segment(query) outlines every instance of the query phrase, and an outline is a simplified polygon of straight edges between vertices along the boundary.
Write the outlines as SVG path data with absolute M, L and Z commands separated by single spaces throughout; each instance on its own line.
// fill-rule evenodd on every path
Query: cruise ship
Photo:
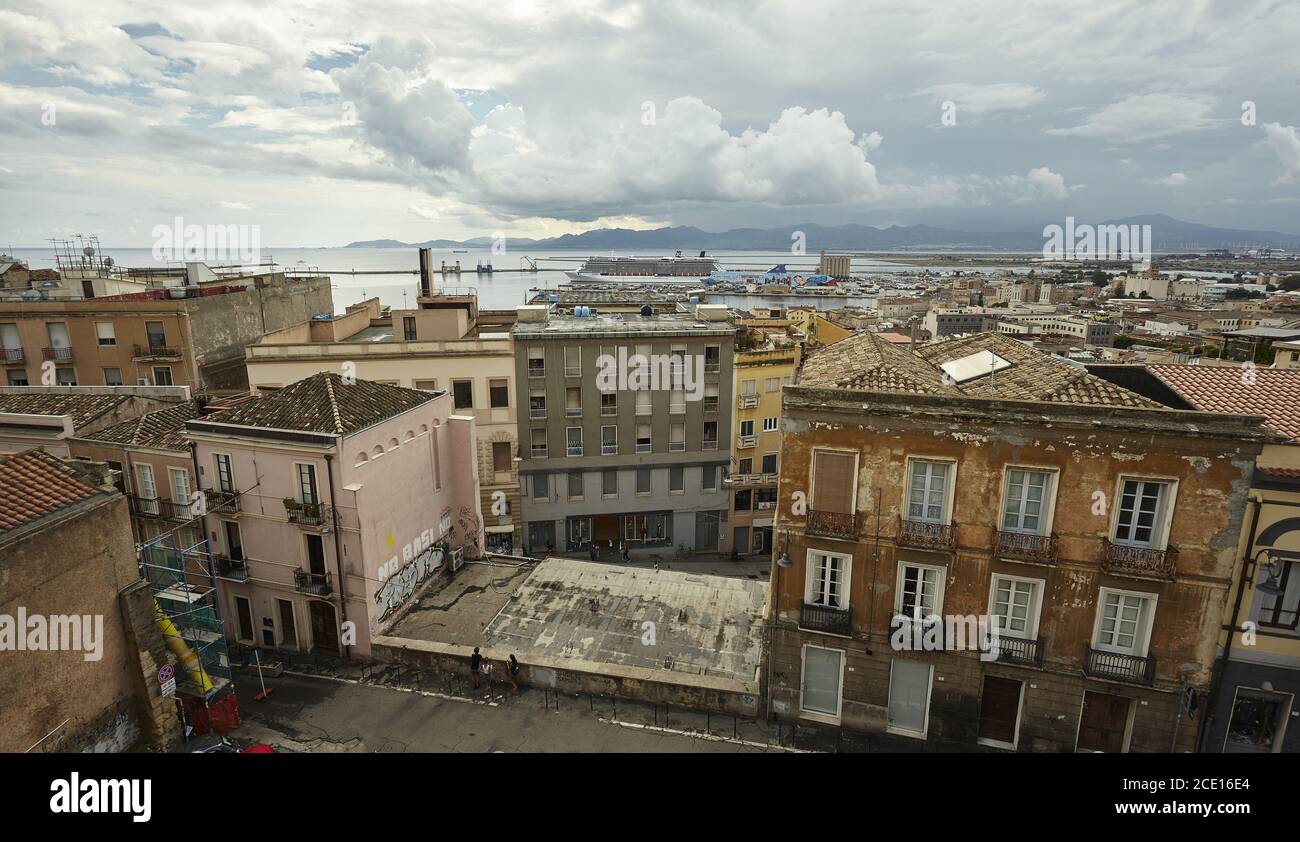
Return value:
M 674 256 L 624 257 L 589 257 L 578 270 L 565 272 L 572 281 L 607 281 L 625 278 L 650 278 L 698 282 L 714 273 L 718 268 L 717 261 L 701 251 L 698 257 L 686 257 L 678 250 Z

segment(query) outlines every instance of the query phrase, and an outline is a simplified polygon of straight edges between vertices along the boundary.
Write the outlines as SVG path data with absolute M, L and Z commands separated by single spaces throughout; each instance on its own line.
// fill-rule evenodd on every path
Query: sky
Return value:
M 148 247 L 159 225 L 257 225 L 262 245 L 318 247 L 379 238 L 545 237 L 597 228 L 693 225 L 710 231 L 803 224 L 921 224 L 977 230 L 1026 230 L 1069 217 L 1096 221 L 1157 212 L 1212 226 L 1300 231 L 1300 0 L 1192 0 L 785 2 L 555 0 L 544 3 L 472 0 L 205 2 L 201 4 L 0 0 L 0 246 L 39 246 L 48 238 L 93 233 L 106 245 Z

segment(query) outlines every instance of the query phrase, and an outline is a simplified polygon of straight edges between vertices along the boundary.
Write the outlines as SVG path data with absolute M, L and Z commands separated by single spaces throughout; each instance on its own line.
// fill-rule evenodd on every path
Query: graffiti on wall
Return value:
M 443 566 L 444 552 L 440 545 L 431 545 L 426 547 L 403 566 L 387 578 L 374 595 L 378 613 L 378 619 L 382 621 L 405 602 L 414 592 L 417 587 Z

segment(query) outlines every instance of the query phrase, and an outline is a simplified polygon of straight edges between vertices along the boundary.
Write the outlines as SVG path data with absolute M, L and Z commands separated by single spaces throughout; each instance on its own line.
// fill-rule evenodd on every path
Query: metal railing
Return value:
M 1011 664 L 1041 668 L 1045 646 L 1045 638 L 1040 636 L 1036 638 L 1020 638 L 999 634 L 998 639 L 998 661 Z
M 540 378 L 545 378 L 546 374 L 546 370 L 545 366 L 532 366 L 530 365 L 527 370 L 527 377 L 531 379 Z
M 617 405 L 610 406 L 602 403 L 600 415 L 606 417 L 617 415 Z
M 327 504 L 315 503 L 303 503 L 291 504 L 286 501 L 285 505 L 287 518 L 289 522 L 304 526 L 319 527 L 325 525 L 329 518 L 330 508 Z
M 239 492 L 210 489 L 206 489 L 205 494 L 209 511 L 231 514 L 236 514 L 240 512 Z
M 1056 534 L 1044 535 L 1002 531 L 995 528 L 995 555 L 1004 558 L 1021 561 L 1049 565 L 1054 565 L 1057 560 L 1057 538 Z
M 3 360 L 8 363 L 22 362 L 26 359 L 22 348 L 3 348 Z
M 617 455 L 618 451 L 618 446 L 617 442 L 602 442 L 601 447 L 601 451 L 602 455 Z
M 215 554 L 213 558 L 214 575 L 220 578 L 238 581 L 246 581 L 249 574 L 246 559 L 235 559 L 225 555 Z
M 702 443 L 702 450 L 718 450 L 718 442 L 716 439 L 712 440 L 705 439 Z
M 294 570 L 294 588 L 299 592 L 321 596 L 328 596 L 332 591 L 328 574 L 313 574 L 299 568 Z
M 842 609 L 824 605 L 804 603 L 801 609 L 799 623 L 801 629 L 846 636 L 852 636 L 852 615 L 850 609 Z
M 682 452 L 686 450 L 686 445 L 684 441 L 670 441 L 670 452 Z
M 715 413 L 719 412 L 719 399 L 715 396 L 713 397 L 705 397 L 702 401 L 702 411 L 706 413 Z
M 583 455 L 583 446 L 580 444 L 568 444 L 566 450 L 567 456 L 571 457 Z
M 1172 579 L 1175 575 L 1178 550 L 1176 546 L 1170 545 L 1163 550 L 1150 547 L 1144 547 L 1113 543 L 1108 539 L 1103 539 L 1103 552 L 1102 566 L 1105 571 L 1112 574 L 1139 578 L 1160 579 Z
M 133 345 L 132 359 L 163 358 L 178 358 L 182 356 L 181 351 L 177 348 L 161 345 L 151 345 L 145 346 Z
M 48 360 L 65 362 L 74 360 L 73 350 L 69 347 L 59 348 L 48 348 L 43 348 L 43 359 Z
M 1154 683 L 1156 667 L 1156 658 L 1149 656 L 1142 656 L 1098 650 L 1088 644 L 1084 644 L 1085 652 L 1084 672 L 1089 676 L 1149 686 Z
M 637 442 L 635 446 L 635 453 L 648 453 L 652 452 L 652 442 Z
M 577 407 L 566 407 L 565 416 L 570 418 L 577 417 L 581 417 L 583 413 L 581 406 Z
M 140 517 L 161 517 L 161 512 L 160 502 L 159 498 L 148 498 L 135 495 L 129 495 L 128 498 L 130 509 L 132 514 Z
M 686 404 L 683 402 L 671 403 L 670 401 L 669 408 L 670 414 L 676 415 L 685 414 L 686 410 Z
M 530 449 L 530 456 L 533 458 L 546 458 L 548 454 L 548 449 L 547 445 L 532 445 Z
M 545 419 L 547 416 L 547 411 L 544 405 L 541 407 L 529 407 L 529 419 Z
M 857 529 L 856 513 L 843 513 L 820 510 L 808 509 L 805 528 L 806 533 L 810 535 L 839 538 L 852 539 L 856 537 Z
M 950 551 L 955 547 L 954 530 L 952 524 L 913 520 L 899 517 L 897 545 L 923 549 Z

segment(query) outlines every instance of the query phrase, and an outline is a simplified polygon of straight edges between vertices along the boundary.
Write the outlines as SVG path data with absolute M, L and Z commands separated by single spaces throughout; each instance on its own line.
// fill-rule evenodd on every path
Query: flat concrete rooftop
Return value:
M 556 558 L 521 567 L 470 563 L 436 591 L 425 594 L 388 635 L 515 652 L 526 664 L 540 657 L 572 662 L 598 672 L 604 663 L 754 683 L 759 665 L 764 604 L 769 590 L 765 581 Z

